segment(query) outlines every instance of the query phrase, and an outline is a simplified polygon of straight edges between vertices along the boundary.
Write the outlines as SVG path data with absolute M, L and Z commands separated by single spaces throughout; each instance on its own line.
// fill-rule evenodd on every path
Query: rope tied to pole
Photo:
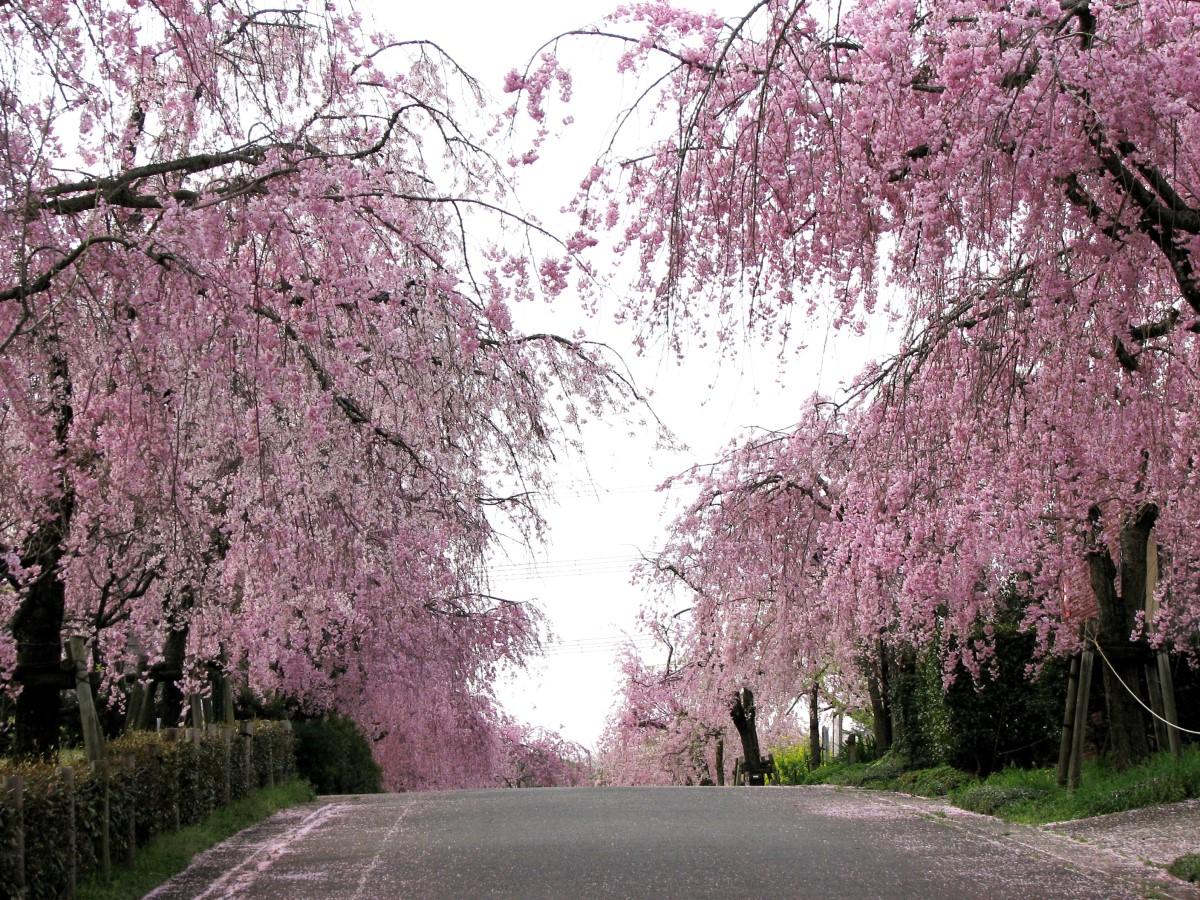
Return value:
M 1099 654 L 1102 660 L 1119 683 L 1134 700 L 1154 718 L 1162 722 L 1169 727 L 1181 732 L 1193 735 L 1200 735 L 1200 731 L 1193 730 L 1185 728 L 1159 715 L 1140 698 L 1123 680 L 1106 656 L 1098 641 L 1089 634 L 1088 638 Z

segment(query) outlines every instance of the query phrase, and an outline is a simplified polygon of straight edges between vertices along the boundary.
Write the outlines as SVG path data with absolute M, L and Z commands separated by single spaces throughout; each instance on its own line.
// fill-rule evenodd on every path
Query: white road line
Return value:
M 206 900 L 239 896 L 247 888 L 275 861 L 290 850 L 294 844 L 336 815 L 350 808 L 347 804 L 326 804 L 316 809 L 295 826 L 260 845 L 255 851 L 210 884 L 205 891 L 194 896 L 193 900 Z M 145 900 L 155 897 L 157 890 L 147 895 Z
M 400 828 L 404 820 L 411 812 L 417 804 L 416 800 L 410 799 L 404 806 L 397 818 L 380 842 L 378 850 L 361 876 L 352 899 L 357 900 L 363 896 L 368 881 L 381 861 L 385 848 Z

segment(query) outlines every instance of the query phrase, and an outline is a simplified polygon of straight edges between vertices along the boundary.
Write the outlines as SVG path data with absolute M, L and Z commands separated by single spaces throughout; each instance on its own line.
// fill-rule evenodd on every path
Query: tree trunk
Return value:
M 809 768 L 814 770 L 822 765 L 822 749 L 819 730 L 820 725 L 819 716 L 819 681 L 814 680 L 810 690 L 809 699 L 809 745 L 810 749 Z
M 25 568 L 40 567 L 36 580 L 24 587 L 24 595 L 9 625 L 18 647 L 15 679 L 23 686 L 16 705 L 15 749 L 18 754 L 49 757 L 57 753 L 59 742 L 58 718 L 61 688 L 74 686 L 74 678 L 62 668 L 62 629 L 65 604 L 65 591 L 59 571 L 74 509 L 74 496 L 69 474 L 67 447 L 73 420 L 72 391 L 67 363 L 49 338 L 48 381 L 57 394 L 53 405 L 55 446 L 58 465 L 58 496 L 49 500 L 46 518 L 25 542 L 20 556 Z
M 17 700 L 16 750 L 18 755 L 52 757 L 59 750 L 59 707 L 62 689 L 74 685 L 74 679 L 62 667 L 62 623 L 66 594 L 59 577 L 59 568 L 70 509 L 69 498 L 59 503 L 54 519 L 38 530 L 26 546 L 24 563 L 42 565 L 41 573 L 25 589 L 25 595 L 12 619 L 12 634 L 17 642 L 17 681 L 23 685 Z
M 764 766 L 760 751 L 756 727 L 756 710 L 752 691 L 748 688 L 742 688 L 736 695 L 730 710 L 731 717 L 740 738 L 743 750 L 743 769 L 748 785 L 763 785 L 765 781 Z
M 165 674 L 162 683 L 159 716 L 162 720 L 164 727 L 177 727 L 183 716 L 184 697 L 180 687 L 188 634 L 188 630 L 186 626 L 172 628 L 165 643 L 163 653 L 163 667 Z
M 1146 607 L 1146 574 L 1148 540 L 1157 515 L 1157 507 L 1147 504 L 1123 526 L 1120 537 L 1121 564 L 1118 593 L 1117 584 L 1117 569 L 1107 549 L 1102 546 L 1087 555 L 1091 583 L 1099 611 L 1097 640 L 1108 663 L 1102 662 L 1103 681 L 1106 698 L 1109 744 L 1114 766 L 1124 769 L 1149 755 L 1146 722 L 1139 704 L 1130 691 L 1139 691 L 1141 668 L 1152 659 L 1147 648 L 1130 640 L 1136 613 Z
M 58 573 L 62 546 L 58 536 L 60 529 L 48 526 L 40 529 L 31 544 L 41 535 L 48 541 L 45 552 L 34 554 L 43 568 L 36 580 L 29 584 L 11 626 L 17 645 L 17 679 L 22 686 L 16 705 L 15 749 L 17 754 L 49 758 L 57 752 L 59 744 L 59 725 L 60 691 L 65 687 L 74 685 L 74 677 L 62 668 L 62 632 L 65 592 Z
M 724 743 L 722 738 L 718 738 L 716 746 L 715 757 L 715 763 L 717 783 L 718 786 L 725 786 L 724 759 Z
M 867 686 L 872 708 L 872 730 L 877 753 L 882 754 L 889 750 L 892 742 L 891 721 L 891 712 L 889 708 L 887 674 L 884 654 L 886 649 L 880 642 L 878 658 L 865 667 L 868 673 Z
M 896 652 L 888 652 L 884 669 L 886 673 L 887 704 L 890 715 L 890 748 L 914 764 L 924 764 L 929 761 L 922 758 L 925 754 L 919 731 L 917 701 L 917 662 L 915 650 L 906 646 Z

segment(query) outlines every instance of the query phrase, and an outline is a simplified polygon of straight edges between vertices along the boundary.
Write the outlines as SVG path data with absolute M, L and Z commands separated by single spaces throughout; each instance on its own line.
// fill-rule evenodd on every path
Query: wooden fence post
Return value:
M 255 727 L 253 721 L 246 721 L 241 724 L 241 733 L 245 738 L 243 752 L 248 791 L 256 790 L 259 786 L 253 763 L 253 755 L 252 746 Z
M 111 873 L 111 774 L 109 762 L 103 760 L 95 764 L 94 775 L 100 779 L 102 787 L 100 835 L 101 841 L 99 864 L 101 873 L 106 877 Z
M 232 775 L 231 771 L 232 761 L 232 730 L 225 726 L 220 726 L 223 757 L 223 783 L 222 796 L 224 805 L 228 805 L 232 799 Z
M 66 839 L 68 858 L 68 863 L 66 875 L 67 881 L 65 896 L 70 899 L 75 897 L 77 884 L 78 862 L 78 840 L 76 822 L 76 803 L 74 770 L 70 767 L 62 767 L 58 771 L 67 806 Z
M 6 779 L 6 787 L 10 794 L 14 817 L 13 840 L 11 851 L 14 858 L 14 897 L 21 898 L 26 897 L 26 880 L 24 826 L 23 778 L 19 776 L 11 776 Z
M 137 845 L 137 808 L 136 803 L 130 801 L 127 822 L 128 835 L 127 836 L 126 865 L 132 869 L 135 862 Z M 136 759 L 132 755 L 124 757 L 124 764 L 131 782 L 135 779 L 137 766 Z
M 179 768 L 176 764 L 170 765 L 171 775 L 173 803 L 172 805 L 173 831 L 178 832 L 181 826 L 181 793 L 182 789 Z M 180 729 L 172 727 L 163 730 L 164 737 L 167 742 L 173 744 L 179 741 L 181 737 Z

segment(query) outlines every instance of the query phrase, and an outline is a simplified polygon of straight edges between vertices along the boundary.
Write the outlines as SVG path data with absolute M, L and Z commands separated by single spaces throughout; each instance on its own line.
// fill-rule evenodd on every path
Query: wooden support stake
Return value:
M 103 755 L 103 735 L 92 693 L 85 639 L 81 636 L 74 636 L 68 639 L 68 651 L 75 670 L 75 687 L 80 714 L 86 754 L 89 762 L 96 763 Z
M 189 695 L 189 705 L 192 724 L 194 728 L 201 729 L 204 727 L 205 721 L 203 701 L 201 695 L 197 693 L 193 693 Z
M 1068 780 L 1069 763 L 1073 746 L 1073 735 L 1076 703 L 1078 692 L 1080 662 L 1079 655 L 1071 657 L 1069 672 L 1057 770 L 1057 785 L 1066 787 Z
M 1161 651 L 1156 654 L 1156 661 L 1158 673 L 1158 679 L 1162 696 L 1164 718 L 1173 726 L 1178 726 L 1178 717 L 1175 693 L 1169 657 L 1165 651 Z M 1173 757 L 1180 758 L 1182 751 L 1181 735 L 1177 727 L 1166 727 L 1168 744 Z
M 163 683 L 151 680 L 144 688 L 144 696 L 135 727 L 140 730 L 151 730 L 155 719 L 155 710 Z
M 221 707 L 221 720 L 227 724 L 235 724 L 235 713 L 234 698 L 232 682 L 228 675 L 224 675 L 221 680 L 221 689 L 220 693 Z
M 130 687 L 126 702 L 127 703 L 125 726 L 126 731 L 138 729 L 141 718 L 141 714 L 147 691 L 145 686 L 139 681 L 134 681 Z
M 12 852 L 14 861 L 13 870 L 15 882 L 12 886 L 14 898 L 24 898 L 26 894 L 26 879 L 24 825 L 24 805 L 23 801 L 24 787 L 23 778 L 19 776 L 9 776 L 5 783 L 10 795 L 14 818 Z
M 1153 713 L 1151 717 L 1155 738 L 1155 746 L 1158 753 L 1166 750 L 1168 746 L 1167 727 L 1164 722 L 1165 717 L 1162 694 L 1159 682 L 1158 671 L 1156 662 L 1144 665 L 1144 675 L 1150 699 L 1150 706 Z
M 1094 665 L 1094 652 L 1086 648 L 1081 655 L 1078 690 L 1072 737 L 1072 746 L 1068 774 L 1068 788 L 1073 791 L 1078 788 L 1080 781 L 1083 747 L 1089 710 L 1090 689 Z

